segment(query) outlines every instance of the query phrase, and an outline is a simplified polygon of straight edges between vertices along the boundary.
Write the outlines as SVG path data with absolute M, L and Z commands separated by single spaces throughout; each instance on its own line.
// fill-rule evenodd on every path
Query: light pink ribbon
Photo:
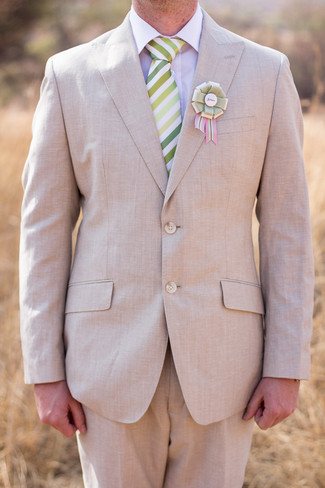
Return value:
M 200 130 L 204 133 L 205 133 L 206 139 L 206 144 L 211 141 L 213 141 L 217 146 L 217 126 L 216 119 L 208 119 L 205 117 L 201 117 L 203 116 L 199 113 L 198 113 L 195 118 L 195 128 L 199 129 Z

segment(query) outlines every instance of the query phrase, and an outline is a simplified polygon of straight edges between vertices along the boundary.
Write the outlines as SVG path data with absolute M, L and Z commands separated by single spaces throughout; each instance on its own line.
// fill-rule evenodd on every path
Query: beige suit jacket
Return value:
M 193 88 L 206 81 L 219 82 L 229 98 L 227 111 L 217 120 L 218 144 L 206 143 L 204 133 L 194 128 L 195 113 L 189 102 L 171 174 L 167 175 L 147 91 L 128 17 L 121 26 L 94 41 L 59 54 L 49 60 L 33 125 L 34 136 L 23 176 L 25 193 L 22 211 L 21 268 L 21 320 L 26 382 L 33 383 L 67 380 L 73 396 L 104 417 L 130 423 L 140 418 L 150 403 L 162 369 L 168 337 L 187 406 L 195 420 L 203 425 L 220 420 L 244 408 L 261 375 L 278 377 L 307 378 L 309 373 L 309 350 L 313 297 L 313 271 L 307 190 L 301 149 L 302 129 L 300 105 L 285 56 L 273 50 L 256 45 L 219 27 L 206 13 Z M 260 281 L 255 266 L 252 239 L 252 213 L 256 197 L 260 232 Z M 82 208 L 82 216 L 72 268 L 71 234 Z M 166 232 L 165 225 L 170 222 L 176 226 L 175 233 Z M 166 285 L 172 281 L 176 291 Z

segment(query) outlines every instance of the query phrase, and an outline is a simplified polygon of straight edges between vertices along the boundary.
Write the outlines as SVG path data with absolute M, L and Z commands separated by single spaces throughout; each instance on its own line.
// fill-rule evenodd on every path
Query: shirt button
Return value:
M 166 285 L 166 289 L 167 293 L 172 294 L 174 294 L 177 290 L 177 286 L 175 282 L 168 282 Z
M 177 228 L 177 227 L 173 222 L 169 222 L 165 225 L 165 229 L 166 233 L 170 234 L 174 234 L 176 232 Z

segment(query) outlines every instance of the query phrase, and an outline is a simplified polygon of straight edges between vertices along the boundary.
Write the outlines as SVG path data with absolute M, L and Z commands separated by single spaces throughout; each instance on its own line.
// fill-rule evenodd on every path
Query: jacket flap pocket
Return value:
M 251 312 L 260 314 L 264 314 L 264 305 L 261 288 L 258 284 L 234 280 L 224 279 L 221 282 L 224 306 L 229 309 Z
M 95 281 L 70 284 L 68 288 L 65 313 L 101 311 L 110 309 L 113 290 L 113 281 L 104 280 L 102 281 Z

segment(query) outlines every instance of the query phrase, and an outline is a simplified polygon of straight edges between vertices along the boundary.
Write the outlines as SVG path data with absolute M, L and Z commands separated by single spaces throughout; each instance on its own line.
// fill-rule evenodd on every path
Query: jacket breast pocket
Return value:
M 249 132 L 255 129 L 256 117 L 254 116 L 246 116 L 248 117 L 228 118 L 230 119 L 220 117 L 220 120 L 217 119 L 218 134 L 224 134 L 240 132 Z
M 228 309 L 249 312 L 264 315 L 265 311 L 262 293 L 260 285 L 248 282 L 228 279 L 221 279 L 221 285 L 223 301 L 224 306 Z
M 101 280 L 99 281 L 93 281 L 74 283 L 70 284 L 68 288 L 66 302 L 65 313 L 67 314 L 71 313 L 86 312 L 102 311 L 110 309 L 113 292 L 113 281 L 109 280 Z

